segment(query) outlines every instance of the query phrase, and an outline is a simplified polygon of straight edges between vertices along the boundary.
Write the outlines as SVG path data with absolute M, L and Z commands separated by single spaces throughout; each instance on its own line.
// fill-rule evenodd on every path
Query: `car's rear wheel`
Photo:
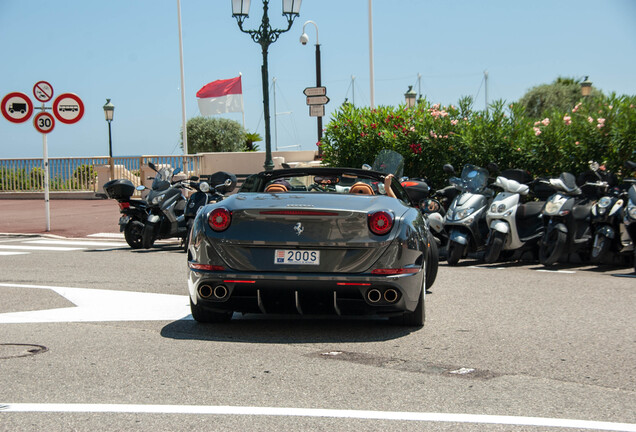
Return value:
M 400 316 L 391 318 L 391 321 L 397 324 L 405 326 L 416 327 L 422 327 L 425 322 L 425 297 L 426 287 L 424 286 L 425 282 L 425 278 L 423 278 L 423 285 L 421 289 L 418 304 L 413 312 L 407 312 Z
M 230 321 L 232 316 L 232 312 L 217 312 L 211 311 L 193 303 L 191 298 L 190 300 L 190 305 L 191 313 L 193 317 L 197 322 L 204 323 L 217 323 Z
M 426 290 L 430 290 L 434 283 L 438 272 L 439 258 L 439 253 L 437 244 L 435 239 L 430 232 L 428 235 L 428 240 L 429 246 L 427 250 L 426 269 Z

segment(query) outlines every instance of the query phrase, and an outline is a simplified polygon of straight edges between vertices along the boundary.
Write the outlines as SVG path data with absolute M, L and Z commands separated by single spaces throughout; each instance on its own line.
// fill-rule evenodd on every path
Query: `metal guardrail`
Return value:
M 112 179 L 121 178 L 127 178 L 137 185 L 145 183 L 141 176 L 151 171 L 147 163 L 151 161 L 156 165 L 168 165 L 181 168 L 188 175 L 199 175 L 201 164 L 201 156 L 195 155 L 166 156 L 154 155 L 130 157 L 49 158 L 49 185 L 50 191 L 79 191 L 98 192 L 103 184 Z M 0 159 L 0 192 L 44 192 L 44 173 L 43 158 L 26 158 L 24 159 Z

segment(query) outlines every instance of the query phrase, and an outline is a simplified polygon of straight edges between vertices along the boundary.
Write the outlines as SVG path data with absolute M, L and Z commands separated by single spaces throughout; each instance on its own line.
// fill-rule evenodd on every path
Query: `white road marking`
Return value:
M 191 319 L 188 296 L 150 293 L 78 288 L 0 283 L 0 286 L 7 287 L 31 289 L 43 289 L 52 290 L 72 302 L 77 307 L 51 309 L 47 310 L 16 312 L 0 314 L 0 324 L 15 323 L 87 322 L 120 321 L 166 321 L 186 319 Z
M 21 252 L 17 251 L 13 252 L 9 251 L 0 251 L 0 256 L 18 255 L 28 254 L 30 252 Z
M 99 242 L 95 241 L 77 240 L 60 240 L 43 239 L 39 240 L 33 240 L 23 242 L 29 244 L 54 245 L 85 246 L 108 247 L 128 246 L 127 243 L 117 242 L 111 242 L 103 241 Z
M 553 270 L 543 269 L 539 269 L 535 271 L 542 272 L 554 273 L 569 274 L 575 274 L 576 272 L 577 271 L 559 270 Z
M 95 234 L 90 234 L 86 236 L 89 237 L 108 238 L 123 239 L 124 239 L 124 234 L 122 233 L 93 233 Z
M 505 268 L 503 267 L 498 267 L 480 266 L 470 266 L 467 268 L 484 269 L 488 269 L 501 270 Z
M 94 404 L 62 404 L 8 403 L 0 403 L 0 413 L 5 412 L 81 413 L 171 414 L 228 415 L 271 416 L 296 417 L 337 418 L 404 421 L 498 424 L 521 426 L 587 429 L 636 432 L 636 424 L 586 420 L 534 417 L 448 413 L 405 412 L 358 410 L 305 408 L 273 407 L 173 405 Z
M 51 251 L 67 251 L 82 250 L 87 248 L 71 247 L 60 247 L 38 246 L 11 245 L 0 244 L 0 249 L 24 250 L 28 250 Z

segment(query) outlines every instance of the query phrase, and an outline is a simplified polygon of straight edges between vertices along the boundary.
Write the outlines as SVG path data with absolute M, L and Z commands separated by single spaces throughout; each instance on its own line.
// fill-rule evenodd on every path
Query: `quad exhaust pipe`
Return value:
M 202 299 L 206 299 L 223 300 L 227 298 L 229 294 L 229 291 L 225 285 L 219 285 L 212 287 L 211 285 L 203 284 L 199 286 L 198 291 L 199 295 Z
M 378 289 L 375 288 L 368 290 L 366 294 L 366 298 L 369 303 L 375 304 L 383 300 L 387 303 L 393 304 L 398 300 L 399 296 L 398 292 L 394 289 L 390 288 L 381 291 Z

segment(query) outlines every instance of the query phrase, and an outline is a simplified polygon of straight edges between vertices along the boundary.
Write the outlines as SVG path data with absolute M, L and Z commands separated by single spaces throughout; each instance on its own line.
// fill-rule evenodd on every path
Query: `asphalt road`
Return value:
M 454 269 L 442 264 L 432 293 L 427 296 L 427 323 L 419 330 L 393 326 L 382 320 L 241 316 L 224 325 L 200 325 L 188 317 L 185 255 L 173 244 L 145 251 L 131 251 L 122 241 L 87 239 L 72 242 L 34 237 L 2 236 L 0 244 L 0 430 L 94 431 L 99 430 L 320 430 L 455 431 L 636 430 L 636 281 L 630 268 L 561 267 L 549 273 L 535 263 L 484 265 L 469 260 Z

